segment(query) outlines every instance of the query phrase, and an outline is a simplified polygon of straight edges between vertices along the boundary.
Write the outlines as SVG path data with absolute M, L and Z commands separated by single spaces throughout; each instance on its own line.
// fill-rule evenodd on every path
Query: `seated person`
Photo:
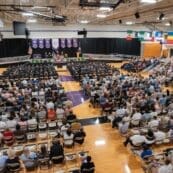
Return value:
M 95 165 L 91 160 L 91 156 L 87 156 L 86 160 L 84 160 L 81 166 L 81 173 L 94 173 L 95 171 Z
M 141 158 L 145 160 L 146 159 L 151 156 L 152 156 L 153 152 L 152 151 L 147 144 L 144 144 L 143 147 L 142 153 L 141 154 Z
M 149 128 L 153 129 L 151 128 L 157 128 L 159 125 L 159 120 L 158 120 L 156 115 L 155 117 L 154 115 L 153 120 L 151 120 L 148 124 Z
M 46 118 L 47 113 L 44 107 L 42 106 L 39 110 L 37 114 L 39 122 L 44 121 L 48 118 Z
M 8 158 L 6 151 L 5 153 L 4 151 L 0 157 L 0 173 L 2 170 L 2 173 L 4 173 L 6 168 L 6 162 Z
M 58 109 L 57 107 L 56 112 L 57 119 L 63 119 L 64 117 L 65 112 L 63 108 L 62 109 L 61 105 L 58 105 Z
M 166 160 L 164 165 L 160 166 L 158 170 L 158 173 L 172 173 L 173 171 L 173 167 L 170 161 L 168 160 Z
M 54 139 L 52 142 L 52 145 L 50 149 L 50 155 L 49 156 L 52 161 L 53 159 L 53 163 L 58 164 L 58 163 L 62 163 L 64 160 L 64 150 L 61 144 L 60 145 L 60 141 L 58 139 Z
M 69 124 L 65 121 L 61 122 L 64 124 L 60 127 L 60 132 L 63 137 L 64 133 L 66 133 L 66 131 L 70 128 L 70 124 Z
M 72 113 L 74 112 L 70 111 L 66 118 L 67 122 L 70 123 L 74 122 L 76 119 L 76 115 Z
M 74 135 L 71 130 L 72 129 L 69 129 L 65 132 L 67 133 L 64 133 L 63 137 L 64 141 L 64 145 L 67 146 L 73 146 L 74 144 Z
M 6 124 L 9 129 L 13 131 L 15 131 L 16 126 L 17 122 L 11 114 L 6 123 Z
M 9 172 L 11 171 L 9 170 L 15 170 L 19 169 L 21 165 L 20 162 L 19 158 L 17 157 L 15 151 L 11 149 L 10 148 L 7 152 L 8 156 L 8 159 L 6 161 L 6 167 Z
M 155 141 L 162 141 L 166 138 L 166 134 L 163 132 L 158 130 L 159 131 L 155 132 L 154 131 Z
M 47 115 L 48 119 L 48 120 L 52 121 L 56 120 L 56 113 L 54 109 L 52 108 L 48 109 Z
M 122 123 L 119 123 L 118 127 L 119 125 L 119 132 L 122 134 L 126 134 L 128 132 L 129 126 L 129 122 L 125 122 L 123 119 Z
M 4 131 L 7 126 L 5 122 L 4 121 L 0 121 L 0 130 L 1 132 Z
M 42 144 L 39 152 L 38 153 L 38 158 L 40 159 L 41 157 L 41 159 L 45 158 L 49 158 L 49 151 L 48 153 L 46 145 Z
M 155 137 L 154 132 L 150 129 L 148 129 L 148 131 L 146 135 L 146 143 L 149 144 L 153 144 L 155 141 Z
M 9 128 L 5 128 L 7 129 L 3 132 L 3 135 L 4 143 L 9 146 L 13 145 L 14 141 L 14 134 Z
M 83 129 L 78 130 L 80 131 L 75 132 L 74 136 L 74 140 L 76 143 L 83 144 L 86 134 L 83 130 Z
M 126 147 L 129 142 L 132 146 L 137 147 L 142 146 L 142 143 L 143 145 L 146 141 L 146 140 L 145 136 L 139 134 L 135 134 L 137 135 L 134 135 L 130 137 L 128 137 L 124 143 L 124 144 Z
M 25 166 L 26 169 L 28 170 L 32 170 L 36 168 L 37 167 L 37 163 L 36 158 L 37 160 L 37 156 L 35 152 L 32 152 L 28 149 L 30 148 L 25 147 L 23 151 L 23 153 L 20 157 L 20 158 L 23 162 Z
M 39 152 L 38 153 L 38 162 L 40 166 L 43 165 L 47 165 L 49 167 L 50 166 L 49 157 L 49 153 L 47 149 L 46 145 L 42 144 Z
M 26 135 L 25 131 L 21 130 L 21 128 L 19 124 L 17 124 L 16 127 L 16 131 L 14 133 L 15 137 L 18 143 L 19 142 L 26 142 Z

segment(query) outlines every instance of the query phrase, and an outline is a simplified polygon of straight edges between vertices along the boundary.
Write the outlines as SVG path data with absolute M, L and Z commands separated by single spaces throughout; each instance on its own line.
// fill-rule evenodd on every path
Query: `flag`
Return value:
M 173 32 L 168 32 L 167 39 L 167 44 L 173 44 Z

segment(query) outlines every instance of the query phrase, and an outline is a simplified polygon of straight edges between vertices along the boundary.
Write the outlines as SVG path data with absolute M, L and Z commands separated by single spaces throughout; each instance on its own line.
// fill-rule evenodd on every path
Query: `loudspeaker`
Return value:
M 140 16 L 139 12 L 137 12 L 136 11 L 135 16 L 136 19 L 140 18 Z
M 78 31 L 78 35 L 87 35 L 87 31 Z

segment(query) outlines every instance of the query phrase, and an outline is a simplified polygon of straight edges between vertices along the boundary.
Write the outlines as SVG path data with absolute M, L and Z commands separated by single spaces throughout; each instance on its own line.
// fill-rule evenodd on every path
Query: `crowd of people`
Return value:
M 159 60 L 155 59 L 157 58 L 153 59 L 145 60 L 146 59 L 142 60 L 139 60 L 139 58 L 134 59 L 134 57 L 130 62 L 124 63 L 121 67 L 121 69 L 123 69 L 129 72 L 139 72 L 143 70 L 152 65 L 152 67 L 154 67 L 159 64 Z
M 48 62 L 44 61 L 46 62 L 38 63 L 31 63 L 29 62 L 21 64 L 15 65 L 13 65 L 5 71 L 4 70 L 3 76 L 6 78 L 12 79 L 23 78 L 39 78 L 52 77 L 56 77 L 57 75 L 57 73 L 54 67 L 53 63 Z
M 173 94 L 168 90 L 162 92 L 163 84 L 164 84 L 159 78 L 159 70 L 153 74 L 146 78 L 143 77 L 137 73 L 136 74 L 126 75 L 121 74 L 117 69 L 113 69 L 111 74 L 105 72 L 105 76 L 101 76 L 96 74 L 89 70 L 88 62 L 81 65 L 78 64 L 76 68 L 74 63 L 73 65 L 73 69 L 77 68 L 79 72 L 84 65 L 85 67 L 85 71 L 89 71 L 89 74 L 85 73 L 80 80 L 83 88 L 85 92 L 90 98 L 91 104 L 95 107 L 100 107 L 102 111 L 101 114 L 107 118 L 111 120 L 113 129 L 114 127 L 118 128 L 121 134 L 126 137 L 124 144 L 126 147 L 129 143 L 133 148 L 139 148 L 144 150 L 141 155 L 142 159 L 146 154 L 152 155 L 153 153 L 148 149 L 155 144 L 159 145 L 165 143 L 169 143 L 173 141 Z M 92 62 L 92 66 L 96 67 L 97 71 L 103 71 L 111 67 L 109 66 L 105 67 L 96 62 Z M 171 62 L 168 68 L 164 68 L 164 72 L 169 69 L 169 74 L 165 73 L 167 78 L 170 78 L 173 71 L 173 65 Z M 168 85 L 171 83 L 168 81 Z
M 78 62 L 74 61 L 75 62 L 71 61 L 73 62 L 69 62 L 67 66 L 69 70 L 73 76 L 75 80 L 79 80 L 79 81 L 83 79 L 83 77 L 87 75 L 88 76 L 91 78 L 94 77 L 101 76 L 105 76 L 109 75 L 111 76 L 113 71 L 113 67 L 112 69 L 110 65 L 109 67 L 106 63 L 102 62 L 93 63 L 92 61 L 87 61 L 87 63 L 83 61 L 76 61 Z
M 0 144 L 2 149 L 7 147 L 10 149 L 0 156 L 0 167 L 1 171 L 8 172 L 11 170 L 17 170 L 21 168 L 21 161 L 26 169 L 35 169 L 43 163 L 39 160 L 43 158 L 45 162 L 49 167 L 51 162 L 59 163 L 64 161 L 64 147 L 74 147 L 76 143 L 82 145 L 86 135 L 81 124 L 72 110 L 72 102 L 67 98 L 63 87 L 57 73 L 55 74 L 55 69 L 53 65 L 49 63 L 31 64 L 26 63 L 15 67 L 9 67 L 7 71 L 3 75 L 2 79 L 0 81 L 0 134 Z M 37 143 L 41 140 L 52 140 L 52 145 L 49 149 L 46 145 L 41 146 L 40 150 L 36 152 L 30 151 L 28 147 L 24 147 L 22 154 L 16 154 L 13 148 L 15 145 L 22 144 L 26 145 L 29 142 Z M 90 173 L 94 172 L 94 165 L 90 157 L 86 157 L 81 167 L 81 172 L 85 173 L 85 170 L 90 170 Z

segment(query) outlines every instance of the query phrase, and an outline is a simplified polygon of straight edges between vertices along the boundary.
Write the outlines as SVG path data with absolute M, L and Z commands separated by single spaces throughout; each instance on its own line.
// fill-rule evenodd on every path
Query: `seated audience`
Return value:
M 19 158 L 17 157 L 15 151 L 11 149 L 10 148 L 7 152 L 8 156 L 8 159 L 6 161 L 6 168 L 8 172 L 13 171 L 13 172 L 20 169 L 21 165 Z
M 81 173 L 94 173 L 95 171 L 95 165 L 93 161 L 92 163 L 91 156 L 87 156 L 87 157 L 83 162 L 81 166 Z
M 3 132 L 3 136 L 4 142 L 7 146 L 9 146 L 13 145 L 14 141 L 14 134 L 9 128 L 5 128 L 7 129 Z
M 26 169 L 29 170 L 34 170 L 37 166 L 37 159 L 36 161 L 37 157 L 36 153 L 29 150 L 29 148 L 25 147 L 23 151 L 23 153 L 20 157 L 20 158 L 23 162 L 25 166 Z
M 56 164 L 61 163 L 64 161 L 64 150 L 62 145 L 61 145 L 59 140 L 55 139 L 52 141 L 52 145 L 50 149 L 50 155 L 49 156 L 50 158 L 53 162 L 54 163 Z

